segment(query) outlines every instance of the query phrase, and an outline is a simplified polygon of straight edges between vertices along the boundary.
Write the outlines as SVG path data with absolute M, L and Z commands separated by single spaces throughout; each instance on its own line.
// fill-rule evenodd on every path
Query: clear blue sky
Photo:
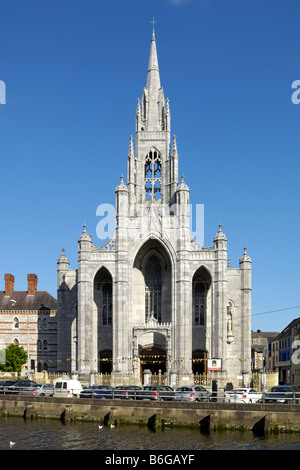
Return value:
M 56 297 L 56 262 L 64 246 L 72 268 L 77 268 L 77 240 L 85 222 L 96 246 L 103 245 L 96 237 L 97 207 L 104 202 L 114 204 L 114 192 L 122 173 L 126 174 L 129 137 L 134 134 L 136 101 L 145 86 L 152 28 L 150 22 L 154 16 L 161 79 L 165 94 L 170 100 L 172 132 L 176 134 L 179 154 L 179 171 L 184 173 L 191 192 L 191 203 L 205 205 L 204 245 L 211 246 L 220 221 L 228 238 L 228 253 L 233 267 L 237 267 L 245 244 L 253 263 L 253 330 L 280 331 L 293 319 L 300 316 L 300 306 L 299 243 L 300 233 L 299 206 L 300 106 L 292 103 L 292 81 L 300 79 L 299 45 L 300 41 L 299 0 L 153 0 L 149 1 L 133 0 L 1 0 L 0 79 L 6 83 L 6 105 L 0 105 L 1 206 L 0 255 L 0 288 L 4 289 L 5 272 L 14 274 L 16 290 L 27 290 L 27 273 L 37 273 L 39 290 L 46 290 Z

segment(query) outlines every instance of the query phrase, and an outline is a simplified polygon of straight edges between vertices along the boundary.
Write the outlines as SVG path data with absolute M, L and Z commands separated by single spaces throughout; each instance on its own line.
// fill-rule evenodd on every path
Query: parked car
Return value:
M 93 394 L 93 398 L 102 399 L 112 399 L 113 397 L 113 387 L 109 386 L 98 386 L 96 390 L 94 390 Z
M 267 403 L 300 403 L 300 387 L 293 385 L 290 386 L 286 385 L 279 385 L 273 387 L 263 396 L 261 401 Z
M 52 384 L 42 383 L 44 384 L 38 384 L 36 390 L 31 393 L 35 396 L 53 396 L 54 394 L 54 385 Z
M 210 391 L 206 389 L 202 386 L 182 386 L 178 388 L 177 388 L 175 392 L 175 400 L 178 401 L 209 401 L 211 393 Z
M 119 399 L 135 399 L 138 392 L 138 391 L 142 390 L 142 388 L 138 386 L 118 386 L 114 388 L 113 397 Z
M 225 392 L 223 402 L 233 403 L 237 402 L 238 403 L 255 403 L 262 399 L 262 393 L 256 391 L 252 388 L 237 388 L 230 391 Z
M 91 386 L 83 388 L 81 392 L 80 393 L 80 398 L 93 398 L 93 393 L 94 391 L 99 389 L 99 386 Z
M 139 400 L 155 400 L 159 401 L 166 400 L 173 400 L 175 396 L 175 392 L 173 388 L 169 386 L 158 386 L 153 385 L 149 386 L 144 386 L 141 390 L 137 392 L 137 394 L 136 398 Z
M 61 397 L 79 397 L 80 394 L 82 390 L 82 386 L 80 382 L 78 380 L 70 379 L 60 379 L 55 382 L 54 387 L 54 396 Z
M 36 382 L 29 380 L 18 380 L 12 385 L 7 387 L 5 393 L 9 394 L 30 395 L 37 389 L 38 385 Z
M 80 398 L 89 398 L 104 399 L 113 398 L 113 388 L 110 386 L 103 386 L 97 385 L 99 386 L 91 386 L 81 391 L 80 396 Z
M 5 380 L 0 383 L 0 394 L 3 394 L 8 393 L 8 387 L 9 387 L 15 384 L 16 380 Z

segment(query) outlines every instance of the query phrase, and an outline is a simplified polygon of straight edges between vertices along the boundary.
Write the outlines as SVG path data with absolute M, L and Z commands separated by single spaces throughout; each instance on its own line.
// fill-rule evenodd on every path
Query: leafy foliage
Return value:
M 5 363 L 0 364 L 0 371 L 9 372 L 21 372 L 21 369 L 23 365 L 27 362 L 27 354 L 24 350 L 23 347 L 18 346 L 20 345 L 10 344 L 5 350 Z

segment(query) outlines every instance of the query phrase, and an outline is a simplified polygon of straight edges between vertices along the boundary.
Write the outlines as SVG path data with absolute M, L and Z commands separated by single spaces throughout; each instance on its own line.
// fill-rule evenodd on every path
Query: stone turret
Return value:
M 58 258 L 57 263 L 57 288 L 63 288 L 63 286 L 66 274 L 69 270 L 69 259 L 66 257 L 64 248 L 62 248 L 62 253 L 60 257 Z

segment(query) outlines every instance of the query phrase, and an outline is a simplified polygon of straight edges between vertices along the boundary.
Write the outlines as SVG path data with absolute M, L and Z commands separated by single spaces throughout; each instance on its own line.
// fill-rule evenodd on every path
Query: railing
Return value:
M 127 400 L 132 399 L 136 400 L 138 394 L 141 390 L 137 389 L 131 390 L 133 389 L 127 389 L 119 390 L 111 389 L 113 390 L 106 389 L 102 390 L 100 386 L 99 389 L 96 389 L 90 393 L 89 394 L 89 389 L 82 390 L 82 393 L 83 392 L 81 396 L 83 397 L 88 394 L 88 398 L 97 399 L 125 399 Z
M 271 400 L 276 400 L 277 403 L 285 403 L 283 402 L 295 404 L 300 404 L 300 392 L 293 391 L 291 392 L 266 392 L 262 394 L 262 402 L 264 403 L 271 402 Z
M 275 398 L 277 403 L 281 403 L 300 404 L 300 392 L 282 392 L 278 398 L 278 392 L 270 392 L 258 393 L 255 395 L 249 395 L 232 392 L 225 392 L 220 390 L 218 391 L 210 391 L 210 396 L 208 400 L 206 397 L 200 397 L 201 401 L 232 403 L 268 403 L 271 399 L 275 404 Z M 142 390 L 134 390 L 130 389 L 118 390 L 103 390 L 99 393 L 91 397 L 94 398 L 129 399 L 136 400 Z M 189 392 L 178 392 L 177 390 L 177 396 L 180 393 L 182 401 L 185 400 L 190 401 L 188 398 Z
M 34 392 L 36 392 L 37 388 L 32 388 L 22 386 L 20 387 L 16 387 L 12 388 L 11 386 L 3 386 L 5 387 L 0 387 L 0 396 L 1 394 L 8 395 L 17 394 L 21 394 L 21 392 L 30 392 L 30 394 Z
M 200 400 L 213 402 L 234 403 L 277 403 L 300 404 L 300 391 L 277 392 L 266 391 L 268 392 L 244 393 L 239 393 L 234 390 L 230 391 L 221 391 L 223 390 L 213 391 L 209 390 L 210 394 L 209 400 L 204 397 L 200 397 Z M 92 390 L 89 398 L 96 399 L 102 398 L 105 399 L 131 399 L 135 400 L 138 399 L 142 390 L 138 389 L 125 388 L 121 390 L 117 390 L 113 388 L 101 390 L 101 385 L 99 388 Z M 16 395 L 20 394 L 27 395 L 33 395 L 36 390 L 35 388 L 25 387 L 0 386 L 0 395 Z M 184 400 L 190 401 L 188 398 L 189 392 L 185 391 L 177 391 L 176 395 L 181 394 L 181 399 Z M 89 392 L 89 388 L 81 390 L 84 394 Z
M 233 390 L 228 392 L 216 392 L 218 399 L 217 401 L 220 401 L 220 393 L 223 398 L 221 401 L 233 403 L 242 403 L 277 403 L 282 404 L 286 403 L 293 404 L 300 404 L 300 392 L 295 391 L 283 392 L 270 391 L 253 394 L 248 394 L 238 393 Z

